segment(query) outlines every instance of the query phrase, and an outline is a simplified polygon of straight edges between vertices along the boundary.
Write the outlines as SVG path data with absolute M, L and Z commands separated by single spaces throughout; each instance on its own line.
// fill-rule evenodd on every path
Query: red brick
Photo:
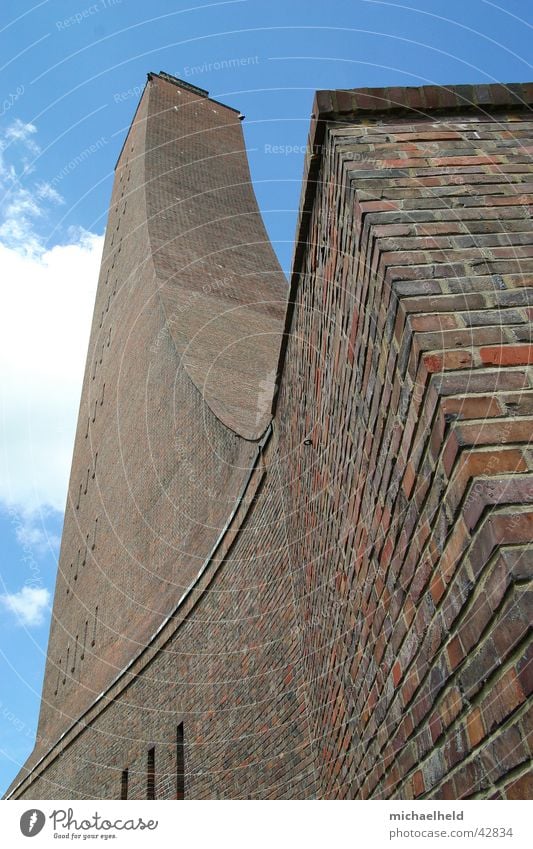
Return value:
M 533 364 L 533 345 L 505 345 L 501 346 L 490 346 L 480 348 L 480 355 L 483 363 L 488 364 L 508 366 L 528 364 Z
M 485 731 L 481 715 L 479 708 L 475 708 L 467 715 L 466 724 L 468 737 L 471 747 L 477 746 L 485 737 Z

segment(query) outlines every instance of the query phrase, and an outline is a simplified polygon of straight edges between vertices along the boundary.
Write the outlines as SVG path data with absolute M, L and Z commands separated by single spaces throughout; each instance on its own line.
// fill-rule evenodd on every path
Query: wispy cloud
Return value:
M 32 137 L 37 133 L 37 129 L 35 125 L 31 123 L 25 123 L 21 120 L 17 118 L 8 126 L 4 132 L 4 137 L 8 142 L 15 141 L 24 143 L 35 153 L 39 153 L 39 147 L 35 140 Z
M 42 241 L 35 229 L 36 221 L 45 217 L 47 204 L 60 204 L 65 201 L 62 197 L 49 183 L 41 181 L 29 186 L 26 184 L 28 177 L 34 169 L 33 161 L 41 150 L 33 137 L 37 131 L 35 125 L 17 119 L 0 133 L 0 243 L 25 255 L 36 256 L 43 252 L 44 248 Z
M 70 231 L 66 244 L 46 246 L 39 232 L 41 222 L 47 223 L 54 204 L 63 203 L 61 195 L 45 180 L 22 185 L 17 175 L 24 155 L 38 151 L 35 125 L 16 120 L 0 137 L 0 410 L 0 505 L 15 508 L 29 520 L 28 533 L 37 541 L 32 515 L 50 508 L 61 513 L 64 509 L 75 426 L 103 240 L 101 236 L 79 229 Z
M 37 197 L 42 200 L 48 200 L 57 204 L 64 204 L 65 200 L 49 182 L 37 183 L 36 190 L 37 188 Z
M 0 603 L 4 609 L 15 615 L 21 624 L 28 627 L 39 626 L 44 622 L 45 614 L 49 607 L 50 601 L 50 592 L 45 588 L 35 588 L 28 586 L 24 586 L 20 591 L 13 593 L 9 593 L 0 595 Z
M 43 556 L 50 553 L 57 553 L 60 543 L 60 537 L 48 531 L 44 522 L 46 519 L 46 514 L 42 517 L 33 515 L 22 517 L 23 521 L 18 525 L 15 532 L 18 543 L 24 548 L 32 551 L 38 556 Z

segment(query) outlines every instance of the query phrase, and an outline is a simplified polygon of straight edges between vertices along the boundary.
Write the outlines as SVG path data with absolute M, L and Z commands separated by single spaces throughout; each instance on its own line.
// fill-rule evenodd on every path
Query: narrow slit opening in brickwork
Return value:
M 74 580 L 77 581 L 79 568 L 80 562 L 81 549 L 78 549 L 76 565 L 76 570 L 74 576 Z
M 96 517 L 95 520 L 94 530 L 93 535 L 93 539 L 91 547 L 91 550 L 94 550 L 96 547 L 96 538 L 98 522 L 98 517 Z
M 111 346 L 110 345 L 111 337 L 111 327 L 110 327 L 108 332 L 107 343 L 107 347 Z
M 177 726 L 176 747 L 176 800 L 185 800 L 185 764 L 184 741 L 184 730 L 183 723 L 181 723 Z
M 61 678 L 61 665 L 62 661 L 60 657 L 58 664 L 58 672 L 57 676 L 56 687 L 53 695 L 57 695 Z
M 94 459 L 93 469 L 92 474 L 92 479 L 95 479 L 96 474 L 96 470 L 98 457 L 98 452 L 95 452 Z
M 76 509 L 78 510 L 80 506 L 81 498 L 83 487 L 83 483 L 80 483 L 79 487 L 77 503 L 76 504 Z
M 128 800 L 128 769 L 123 769 L 121 776 L 121 787 L 120 800 Z
M 71 673 L 75 672 L 77 656 L 78 646 L 79 635 L 76 635 L 74 651 L 73 661 L 71 669 Z
M 93 368 L 92 376 L 92 380 L 95 380 L 97 368 L 97 358 L 95 357 Z
M 155 748 L 153 747 L 148 750 L 147 757 L 147 799 L 155 800 Z
M 64 680 L 62 682 L 64 686 L 66 682 L 66 675 L 68 668 L 69 662 L 70 646 L 67 646 L 67 650 L 66 661 L 63 679 Z
M 105 343 L 102 343 L 101 351 L 100 355 L 100 359 L 99 361 L 101 365 L 103 361 L 103 357 L 104 351 Z
M 87 422 L 87 426 L 85 435 L 85 439 L 87 439 L 89 434 L 90 422 L 90 417 L 88 417 Z
M 105 387 L 105 383 L 103 383 L 102 388 L 100 403 L 100 405 L 103 405 L 104 399 Z
M 109 295 L 108 298 L 107 302 L 106 311 L 107 312 L 109 311 L 110 305 L 111 295 Z
M 95 646 L 96 642 L 96 632 L 97 628 L 98 612 L 98 606 L 96 606 L 95 610 L 94 621 L 93 636 L 91 644 L 93 646 Z
M 94 410 L 92 420 L 93 424 L 94 423 L 96 419 L 97 405 L 97 400 L 95 400 L 94 405 Z
M 89 534 L 86 534 L 86 538 L 83 557 L 81 564 L 83 566 L 85 566 L 87 561 L 87 555 L 89 544 Z
M 88 620 L 85 621 L 84 632 L 82 651 L 80 656 L 80 660 L 83 660 L 85 657 L 86 644 L 88 628 Z
M 70 563 L 70 565 L 67 580 L 66 594 L 68 595 L 70 591 L 70 585 L 72 577 L 73 566 L 73 562 Z
M 86 479 L 84 489 L 84 494 L 87 494 L 88 488 L 89 479 L 90 475 L 90 468 L 88 468 L 87 471 Z

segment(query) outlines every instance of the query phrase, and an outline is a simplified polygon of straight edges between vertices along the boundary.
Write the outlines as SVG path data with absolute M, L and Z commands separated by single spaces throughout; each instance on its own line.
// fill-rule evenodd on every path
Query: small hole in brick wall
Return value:
M 313 444 L 312 440 L 308 438 L 303 441 L 303 444 L 306 446 L 310 446 Z

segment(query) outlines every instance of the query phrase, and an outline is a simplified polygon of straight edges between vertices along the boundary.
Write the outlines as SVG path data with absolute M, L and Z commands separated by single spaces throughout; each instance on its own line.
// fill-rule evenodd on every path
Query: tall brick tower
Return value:
M 434 87 L 317 92 L 314 106 L 289 298 L 254 202 L 237 113 L 165 74 L 151 75 L 118 164 L 80 411 L 36 750 L 9 790 L 13 798 L 532 798 L 532 662 L 530 639 L 533 517 L 531 306 L 532 302 L 531 85 Z

